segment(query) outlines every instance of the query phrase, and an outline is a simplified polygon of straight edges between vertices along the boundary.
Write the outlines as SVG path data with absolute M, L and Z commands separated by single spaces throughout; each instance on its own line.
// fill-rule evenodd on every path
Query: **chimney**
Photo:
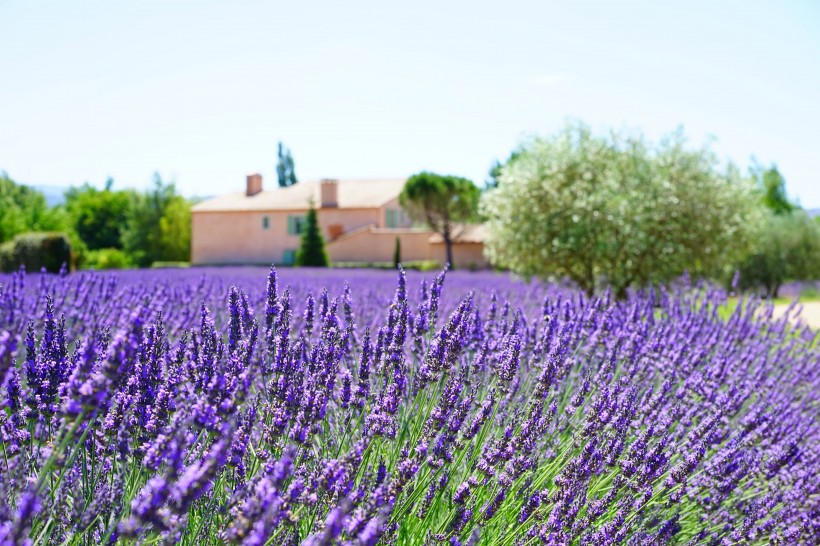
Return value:
M 338 207 L 338 180 L 334 179 L 322 179 L 320 183 L 321 191 L 321 208 L 331 208 Z
M 246 196 L 254 196 L 262 191 L 262 178 L 261 174 L 255 173 L 253 174 L 247 175 L 247 179 Z

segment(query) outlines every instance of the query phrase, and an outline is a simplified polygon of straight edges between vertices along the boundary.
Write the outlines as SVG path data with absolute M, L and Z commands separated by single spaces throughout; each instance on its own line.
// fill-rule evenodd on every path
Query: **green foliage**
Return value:
M 436 271 L 441 270 L 442 265 L 438 262 L 434 260 L 419 260 L 415 261 L 411 261 L 403 263 L 402 267 L 407 270 L 415 270 L 423 272 Z
M 283 143 L 279 141 L 277 154 L 278 158 L 276 169 L 279 187 L 287 187 L 296 184 L 298 181 L 295 174 L 294 167 L 294 162 L 290 150 L 284 147 Z
M 134 266 L 129 256 L 122 250 L 115 248 L 104 248 L 102 249 L 90 250 L 85 253 L 83 263 L 83 269 L 105 270 L 112 269 L 126 269 Z
M 66 217 L 63 211 L 57 208 L 48 208 L 44 194 L 35 189 L 15 183 L 5 172 L 0 172 L 0 227 L 0 242 L 11 240 L 15 235 L 27 232 L 42 231 L 65 231 L 68 226 Z
M 136 194 L 125 229 L 122 234 L 123 247 L 137 266 L 146 267 L 157 261 L 188 261 L 190 257 L 190 239 L 191 235 L 190 204 L 181 196 L 177 194 L 173 183 L 164 183 L 158 174 L 155 174 L 153 189 L 145 194 Z
M 774 165 L 769 168 L 764 170 L 758 168 L 753 171 L 753 175 L 757 182 L 761 193 L 763 205 L 775 214 L 781 215 L 788 214 L 799 208 L 789 200 L 786 193 L 785 184 L 785 180 Z
M 180 262 L 186 262 L 190 260 L 191 235 L 191 205 L 182 196 L 176 196 L 168 202 L 159 224 L 160 239 L 162 243 L 162 254 L 156 257 L 153 261 Z
M 153 189 L 141 195 L 131 190 L 112 191 L 113 180 L 109 179 L 104 190 L 99 190 L 87 184 L 69 189 L 66 193 L 66 205 L 49 208 L 42 193 L 31 188 L 17 184 L 3 172 L 0 177 L 0 242 L 10 240 L 17 234 L 29 232 L 61 232 L 69 241 L 75 265 L 88 268 L 118 268 L 136 265 L 145 267 L 156 261 L 188 261 L 190 257 L 191 223 L 190 204 L 176 192 L 173 184 L 164 184 L 156 174 Z M 112 249 L 122 250 L 113 254 Z
M 789 213 L 778 213 L 772 210 L 766 217 L 762 228 L 759 233 L 753 252 L 742 261 L 738 267 L 739 278 L 738 287 L 742 290 L 752 290 L 760 292 L 766 298 L 776 298 L 783 283 L 788 280 L 813 280 L 820 279 L 820 226 L 799 209 Z
M 191 266 L 190 262 L 180 261 L 159 261 L 151 263 L 151 267 L 153 269 L 173 268 L 177 269 L 182 268 L 187 268 Z
M 485 189 L 492 189 L 498 187 L 498 183 L 503 167 L 511 163 L 521 154 L 522 150 L 519 148 L 512 151 L 506 162 L 503 163 L 497 160 L 495 161 L 488 174 L 488 178 L 485 182 Z
M 3 243 L 0 247 L 0 271 L 15 271 L 23 264 L 28 272 L 40 271 L 43 267 L 50 272 L 59 272 L 64 264 L 70 269 L 72 265 L 72 248 L 68 237 L 62 233 L 35 232 L 16 235 L 13 240 Z
M 479 188 L 468 179 L 454 176 L 446 176 L 424 171 L 409 177 L 399 197 L 400 204 L 414 220 L 424 220 L 431 229 L 441 234 L 445 242 L 447 261 L 453 268 L 452 247 L 452 238 L 457 224 L 468 222 L 475 219 L 480 192 Z
M 322 267 L 329 267 L 329 258 L 325 246 L 324 240 L 319 227 L 317 212 L 312 202 L 306 216 L 305 225 L 302 233 L 300 246 L 296 253 L 295 265 L 299 266 Z
M 715 155 L 706 148 L 689 150 L 680 131 L 668 136 L 655 146 L 641 137 L 616 132 L 606 136 L 593 135 L 587 125 L 571 124 L 552 137 L 533 139 L 516 158 L 501 169 L 498 187 L 484 193 L 481 212 L 486 215 L 490 239 L 485 248 L 492 262 L 525 275 L 566 277 L 571 279 L 590 295 L 603 283 L 610 285 L 618 296 L 624 296 L 629 286 L 666 282 L 688 270 L 691 274 L 716 274 L 748 252 L 761 211 L 751 188 L 731 166 L 721 172 Z
M 376 269 L 391 270 L 395 269 L 393 262 L 334 262 L 332 265 L 333 268 L 346 269 Z M 441 264 L 434 260 L 420 260 L 416 261 L 403 262 L 401 265 L 404 270 L 414 270 L 423 272 L 436 271 L 441 270 Z
M 78 188 L 72 187 L 65 193 L 67 209 L 74 229 L 90 250 L 123 248 L 122 237 L 136 196 L 133 191 L 112 191 L 113 180 L 109 179 L 104 190 L 100 191 L 87 183 Z
M 399 237 L 396 237 L 393 258 L 393 264 L 395 269 L 397 269 L 401 263 L 401 241 Z

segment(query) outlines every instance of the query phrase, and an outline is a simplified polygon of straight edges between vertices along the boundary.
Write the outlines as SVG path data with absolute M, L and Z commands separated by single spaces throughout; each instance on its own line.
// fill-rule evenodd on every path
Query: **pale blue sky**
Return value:
M 789 193 L 808 207 L 820 207 L 820 4 L 817 0 L 644 2 L 460 1 L 229 2 L 177 1 L 88 2 L 0 0 L 0 168 L 20 182 L 38 185 L 100 184 L 111 175 L 118 186 L 147 187 L 155 170 L 187 194 L 206 195 L 242 189 L 246 172 L 261 171 L 269 188 L 275 184 L 276 142 L 282 139 L 292 150 L 299 178 L 405 176 L 424 169 L 467 176 L 480 184 L 495 158 L 503 159 L 526 135 L 555 133 L 568 117 L 580 119 L 599 129 L 629 127 L 657 138 L 681 125 L 695 146 L 714 136 L 714 150 L 745 168 L 753 154 L 764 165 L 775 161 L 787 180 Z

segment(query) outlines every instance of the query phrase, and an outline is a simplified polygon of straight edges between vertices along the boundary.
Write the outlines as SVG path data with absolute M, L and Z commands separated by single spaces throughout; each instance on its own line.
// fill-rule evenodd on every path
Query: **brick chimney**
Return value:
M 254 196 L 262 191 L 262 178 L 261 174 L 256 173 L 247 175 L 246 196 Z
M 331 208 L 338 207 L 338 180 L 334 179 L 323 179 L 320 181 L 321 193 L 321 208 Z

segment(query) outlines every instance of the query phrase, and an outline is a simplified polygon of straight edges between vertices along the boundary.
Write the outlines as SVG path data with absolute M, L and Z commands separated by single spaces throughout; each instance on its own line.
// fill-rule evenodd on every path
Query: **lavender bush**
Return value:
M 164 544 L 343 545 L 710 544 L 820 543 L 819 350 L 811 330 L 771 316 L 771 309 L 746 299 L 724 318 L 725 293 L 704 286 L 632 293 L 626 301 L 584 295 L 567 288 L 529 284 L 493 274 L 448 274 L 434 276 L 348 271 L 266 273 L 253 269 L 0 276 L 0 544 Z

